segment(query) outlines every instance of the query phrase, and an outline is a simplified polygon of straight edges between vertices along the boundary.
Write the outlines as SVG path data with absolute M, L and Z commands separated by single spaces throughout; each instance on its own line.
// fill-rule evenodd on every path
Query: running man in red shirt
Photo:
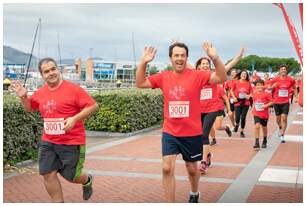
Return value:
M 39 61 L 38 67 L 41 75 L 46 84 L 41 87 L 32 95 L 28 97 L 26 89 L 18 82 L 12 83 L 12 88 L 20 98 L 22 104 L 27 112 L 38 110 L 41 114 L 44 121 L 44 127 L 42 139 L 39 143 L 39 153 L 38 157 L 39 167 L 39 173 L 43 176 L 45 187 L 53 202 L 64 202 L 63 194 L 60 182 L 56 173 L 58 173 L 67 180 L 73 183 L 82 184 L 83 192 L 83 199 L 88 200 L 91 196 L 93 191 L 92 186 L 93 179 L 92 175 L 87 174 L 82 171 L 85 158 L 85 129 L 82 121 L 97 109 L 97 104 L 83 89 L 76 85 L 63 79 L 55 61 L 50 58 L 45 58 Z
M 294 91 L 295 89 L 295 80 L 289 76 L 287 74 L 287 66 L 285 65 L 280 65 L 279 70 L 279 76 L 276 77 L 270 81 L 271 85 L 270 89 L 273 89 L 273 96 L 274 108 L 276 116 L 276 120 L 279 127 L 279 136 L 281 140 L 281 143 L 285 143 L 285 141 L 284 137 L 287 126 L 287 118 L 289 111 L 290 92 Z
M 268 131 L 267 126 L 269 115 L 269 107 L 274 104 L 273 103 L 271 95 L 264 90 L 264 81 L 260 79 L 254 82 L 255 86 L 255 90 L 252 94 L 253 102 L 253 111 L 255 127 L 254 130 L 255 141 L 255 145 L 252 147 L 256 150 L 260 148 L 259 140 L 260 132 L 260 127 L 262 127 L 263 137 L 262 148 L 266 148 L 267 146 L 267 139 Z
M 144 51 L 136 72 L 136 86 L 139 88 L 160 88 L 164 96 L 164 118 L 162 138 L 162 164 L 163 184 L 165 192 L 165 198 L 166 202 L 175 202 L 175 164 L 177 155 L 181 153 L 185 163 L 191 187 L 189 198 L 189 202 L 198 202 L 199 198 L 199 194 L 198 187 L 200 175 L 198 168 L 197 161 L 202 160 L 202 131 L 201 122 L 200 99 L 201 90 L 207 83 L 223 83 L 226 79 L 226 73 L 224 65 L 218 55 L 216 50 L 211 43 L 204 43 L 203 48 L 214 64 L 216 69 L 215 73 L 211 73 L 201 71 L 193 70 L 186 67 L 188 56 L 188 47 L 182 43 L 176 42 L 169 47 L 169 55 L 173 70 L 168 71 L 164 71 L 146 78 L 145 74 L 147 64 L 153 60 L 156 53 L 156 49 L 152 47 L 145 47 Z

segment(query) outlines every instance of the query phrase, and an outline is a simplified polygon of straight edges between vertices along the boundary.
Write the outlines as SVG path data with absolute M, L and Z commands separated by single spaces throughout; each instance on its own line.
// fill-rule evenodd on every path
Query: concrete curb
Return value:
M 153 130 L 162 128 L 162 125 L 156 125 L 154 126 L 140 130 L 128 133 L 114 133 L 110 132 L 92 131 L 86 131 L 86 137 L 128 137 L 133 136 L 140 133 L 152 131 Z

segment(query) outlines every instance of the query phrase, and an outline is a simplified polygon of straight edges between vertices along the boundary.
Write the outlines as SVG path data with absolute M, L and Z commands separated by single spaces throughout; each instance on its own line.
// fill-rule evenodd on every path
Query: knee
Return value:
M 169 176 L 174 175 L 174 167 L 173 167 L 169 164 L 163 164 L 163 166 L 162 171 L 164 176 Z
M 198 173 L 197 164 L 195 163 L 191 163 L 193 164 L 187 164 L 186 166 L 189 176 L 196 176 Z
M 260 124 L 258 122 L 255 126 L 256 129 L 260 129 Z

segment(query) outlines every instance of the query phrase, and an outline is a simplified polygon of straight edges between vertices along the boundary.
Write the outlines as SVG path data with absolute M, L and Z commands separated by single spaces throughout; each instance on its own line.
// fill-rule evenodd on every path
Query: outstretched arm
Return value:
M 242 57 L 245 51 L 245 49 L 243 46 L 240 50 L 239 54 L 233 58 L 230 62 L 225 65 L 225 69 L 227 73 L 232 67 L 233 67 L 237 64 Z
M 151 88 L 152 86 L 150 82 L 146 77 L 145 75 L 146 71 L 146 68 L 147 64 L 153 60 L 155 56 L 157 50 L 153 47 L 146 47 L 145 46 L 144 51 L 139 64 L 136 71 L 136 87 L 141 88 Z
M 30 99 L 28 98 L 27 93 L 28 92 L 26 88 L 23 87 L 20 83 L 21 82 L 16 81 L 12 83 L 10 87 L 16 94 L 19 97 L 22 104 L 26 112 L 30 112 L 32 111 Z
M 205 51 L 212 61 L 215 67 L 215 72 L 213 73 L 212 74 L 209 82 L 215 84 L 222 83 L 227 80 L 227 76 L 224 64 L 223 63 L 219 57 L 217 53 L 216 48 L 212 46 L 212 44 L 208 42 L 205 42 L 202 47 L 203 47 L 204 51 Z

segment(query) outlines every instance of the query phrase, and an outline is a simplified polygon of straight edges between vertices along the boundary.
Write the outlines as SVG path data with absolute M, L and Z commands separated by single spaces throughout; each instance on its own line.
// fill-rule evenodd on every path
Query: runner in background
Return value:
M 230 104 L 231 115 L 229 115 L 229 119 L 230 119 L 232 125 L 232 129 L 230 130 L 234 131 L 235 123 L 235 115 L 234 98 L 232 96 L 230 90 L 231 92 L 232 85 L 235 80 L 238 80 L 236 79 L 237 75 L 236 77 L 237 73 L 237 70 L 233 68 L 232 70 L 231 68 L 231 79 L 225 82 L 225 86 L 224 87 L 226 91 Z
M 212 153 L 210 152 L 209 135 L 210 131 L 214 124 L 216 117 L 219 115 L 220 101 L 217 94 L 217 84 L 207 84 L 202 88 L 200 101 L 201 105 L 201 116 L 203 131 L 203 159 L 201 162 L 199 169 L 202 174 L 206 173 L 208 168 L 211 164 L 212 159 Z M 207 57 L 203 57 L 198 59 L 195 66 L 196 70 L 200 70 L 208 72 L 212 72 L 210 59 Z M 235 57 L 225 66 L 225 70 L 227 71 L 235 65 L 241 58 L 244 52 L 244 48 L 242 48 L 239 54 Z M 230 132 L 228 126 L 227 131 Z
M 260 79 L 254 82 L 255 86 L 255 90 L 252 94 L 253 100 L 254 100 L 253 109 L 254 121 L 255 125 L 254 129 L 255 145 L 252 147 L 256 150 L 260 148 L 259 140 L 260 132 L 260 127 L 262 128 L 263 138 L 262 144 L 261 148 L 266 148 L 267 146 L 267 140 L 268 132 L 267 125 L 269 116 L 269 112 L 268 108 L 273 104 L 272 98 L 270 93 L 265 92 L 264 85 L 264 81 Z
M 233 132 L 237 132 L 239 127 L 240 121 L 241 119 L 241 122 L 240 137 L 244 138 L 245 137 L 244 130 L 245 126 L 246 118 L 250 104 L 249 100 L 252 88 L 251 85 L 248 73 L 245 69 L 237 74 L 237 80 L 233 82 L 232 88 L 231 90 L 231 94 L 234 99 L 235 105 L 235 112 L 236 124 Z
M 201 121 L 200 102 L 201 89 L 207 84 L 217 84 L 226 81 L 226 73 L 224 65 L 218 55 L 216 50 L 211 43 L 204 43 L 202 47 L 214 64 L 216 69 L 214 73 L 211 73 L 190 69 L 186 67 L 188 56 L 188 47 L 182 43 L 177 42 L 169 46 L 169 55 L 173 70 L 166 70 L 160 73 L 152 75 L 146 79 L 146 70 L 147 64 L 153 60 L 156 53 L 156 49 L 152 47 L 145 47 L 145 48 L 136 72 L 136 86 L 139 88 L 160 88 L 164 96 L 164 118 L 162 138 L 162 179 L 165 192 L 165 198 L 166 202 L 175 202 L 175 192 L 176 188 L 175 177 L 175 165 L 177 155 L 181 153 L 185 164 L 191 188 L 189 196 L 189 202 L 194 203 L 198 203 L 200 194 L 198 189 L 200 174 L 198 171 L 198 166 L 197 161 L 202 160 L 202 155 L 203 145 Z
M 276 116 L 276 120 L 279 127 L 279 131 L 278 135 L 281 139 L 281 143 L 285 143 L 285 139 L 284 137 L 287 126 L 287 118 L 289 111 L 290 92 L 295 90 L 295 82 L 293 78 L 287 75 L 287 66 L 285 65 L 280 65 L 279 68 L 279 75 L 270 81 L 272 86 L 271 85 L 270 89 L 273 89 L 273 96 L 274 108 Z
M 228 124 L 224 125 L 223 124 L 223 119 L 225 116 L 224 107 L 224 103 L 225 103 L 228 116 L 230 116 L 232 112 L 231 112 L 229 100 L 225 92 L 224 88 L 222 84 L 218 84 L 217 87 L 218 105 L 218 114 L 215 121 L 214 125 L 211 129 L 210 131 L 210 135 L 212 139 L 210 146 L 212 146 L 216 144 L 217 143 L 216 138 L 216 130 L 222 131 L 222 130 L 226 132 L 229 137 L 233 136 L 232 135 L 232 133 Z
M 272 98 L 273 91 L 270 89 L 269 88 L 271 87 L 271 83 L 269 73 L 265 73 L 264 76 L 264 86 L 265 92 L 269 93 L 271 96 Z M 273 106 L 272 104 L 269 108 L 269 113 L 273 113 L 274 111 Z

